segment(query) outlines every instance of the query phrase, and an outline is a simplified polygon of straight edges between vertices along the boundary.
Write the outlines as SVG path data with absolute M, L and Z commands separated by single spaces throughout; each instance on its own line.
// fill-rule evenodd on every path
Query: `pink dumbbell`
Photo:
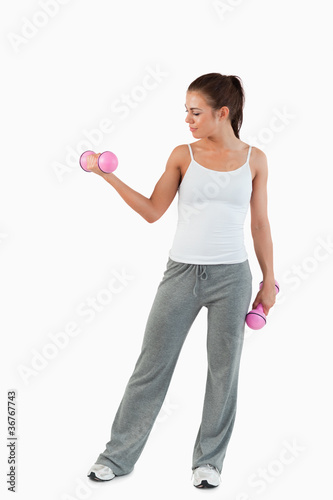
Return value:
M 250 311 L 246 316 L 246 323 L 251 329 L 258 330 L 265 326 L 266 322 L 266 316 L 263 310 L 263 307 L 261 303 L 259 303 L 256 308 Z M 275 285 L 276 295 L 279 291 L 279 285 L 277 281 L 275 279 Z M 259 287 L 260 291 L 261 290 L 263 282 L 264 281 L 261 281 Z
M 98 158 L 98 166 L 103 173 L 110 173 L 117 169 L 118 164 L 118 160 L 115 154 L 109 151 L 105 151 Z M 81 168 L 87 172 L 91 171 L 87 169 L 87 157 L 90 155 L 95 155 L 94 151 L 87 150 L 80 157 L 79 161 Z

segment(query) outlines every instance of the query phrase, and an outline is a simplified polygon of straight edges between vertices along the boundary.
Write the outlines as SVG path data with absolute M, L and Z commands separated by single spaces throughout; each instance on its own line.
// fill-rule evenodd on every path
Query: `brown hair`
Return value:
M 213 110 L 217 110 L 224 106 L 229 107 L 229 115 L 232 127 L 237 138 L 239 138 L 239 133 L 243 120 L 243 110 L 245 99 L 243 85 L 240 77 L 233 75 L 223 75 L 219 73 L 209 73 L 199 77 L 190 84 L 187 91 L 197 91 L 203 94 L 209 106 L 213 107 Z

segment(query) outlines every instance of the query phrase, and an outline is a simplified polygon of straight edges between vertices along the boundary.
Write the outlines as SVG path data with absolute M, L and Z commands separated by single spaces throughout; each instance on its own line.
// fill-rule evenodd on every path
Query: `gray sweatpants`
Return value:
M 147 322 L 141 351 L 114 419 L 111 431 L 111 437 L 104 452 L 99 455 L 96 463 L 109 466 L 117 476 L 130 473 L 142 452 L 164 400 L 183 344 L 192 324 L 203 306 L 207 307 L 207 349 L 208 369 L 202 419 L 193 449 L 192 469 L 207 463 L 214 465 L 221 472 L 226 450 L 232 431 L 235 418 L 239 367 L 244 336 L 245 320 L 252 294 L 252 275 L 248 260 L 233 264 L 220 264 L 200 265 L 175 262 L 169 258 L 162 280 L 159 285 Z

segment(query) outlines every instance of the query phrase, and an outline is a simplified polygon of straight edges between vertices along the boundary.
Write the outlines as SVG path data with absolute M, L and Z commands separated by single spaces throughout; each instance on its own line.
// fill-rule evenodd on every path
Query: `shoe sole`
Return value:
M 200 488 L 213 488 L 219 486 L 217 485 L 212 485 L 206 480 L 202 480 L 200 484 L 199 485 L 195 485 L 195 487 Z
M 91 479 L 92 480 L 104 482 L 105 481 L 109 481 L 113 479 L 114 479 L 115 475 L 113 478 L 107 479 L 102 479 L 98 478 L 94 472 L 91 472 L 87 477 Z

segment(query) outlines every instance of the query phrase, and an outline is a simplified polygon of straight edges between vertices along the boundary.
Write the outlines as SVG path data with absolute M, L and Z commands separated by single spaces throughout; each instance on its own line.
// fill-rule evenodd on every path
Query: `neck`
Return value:
M 241 142 L 235 135 L 233 130 L 231 126 L 227 128 L 222 130 L 220 130 L 215 132 L 202 139 L 206 147 L 210 149 L 218 151 L 221 150 L 231 150 L 240 149 Z

